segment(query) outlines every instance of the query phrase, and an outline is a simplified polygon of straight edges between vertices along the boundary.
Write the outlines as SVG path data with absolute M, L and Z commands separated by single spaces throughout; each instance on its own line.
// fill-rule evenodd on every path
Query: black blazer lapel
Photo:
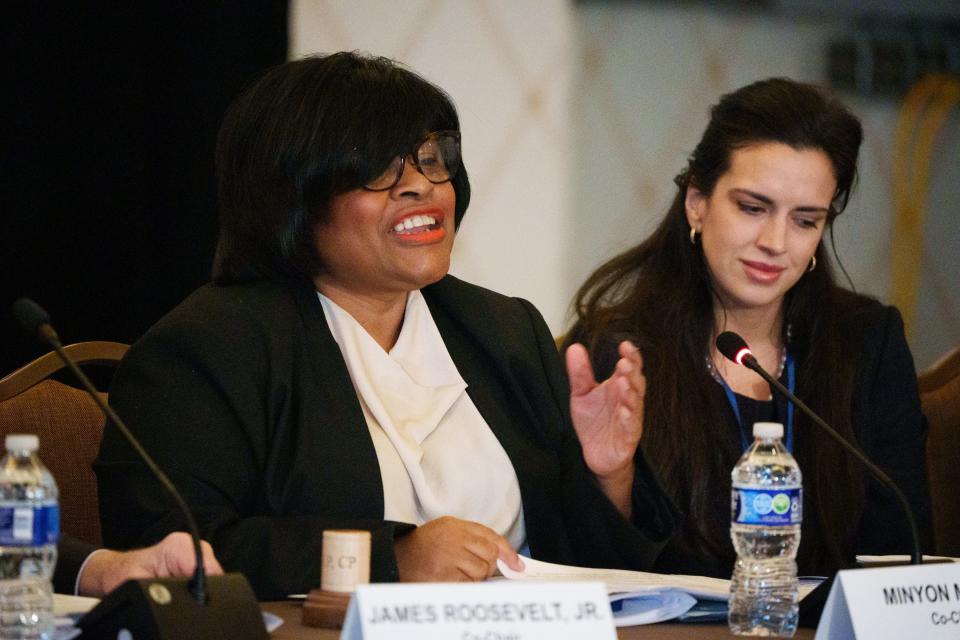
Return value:
M 558 458 L 556 444 L 543 423 L 544 416 L 560 414 L 546 389 L 530 395 L 531 381 L 523 382 L 517 369 L 540 367 L 539 358 L 534 355 L 523 357 L 524 347 L 534 343 L 534 337 L 523 334 L 530 331 L 530 322 L 523 323 L 525 314 L 518 303 L 511 301 L 500 307 L 496 303 L 510 300 L 498 296 L 490 307 L 479 305 L 482 300 L 491 296 L 463 295 L 457 285 L 477 289 L 449 277 L 423 291 L 447 349 L 468 386 L 467 393 L 505 450 L 516 472 L 521 492 L 528 542 L 533 556 L 558 561 L 570 561 L 574 556 L 560 510 L 563 462 Z M 543 381 L 544 374 L 530 378 Z

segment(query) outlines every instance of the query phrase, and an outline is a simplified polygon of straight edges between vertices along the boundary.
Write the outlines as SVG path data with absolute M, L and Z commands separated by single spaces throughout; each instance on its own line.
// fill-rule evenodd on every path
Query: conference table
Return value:
M 722 638 L 737 638 L 728 632 L 727 625 L 717 624 L 661 624 L 636 626 L 618 629 L 618 639 L 625 640 L 708 640 Z M 278 616 L 284 620 L 284 624 L 271 634 L 271 638 L 277 640 L 335 640 L 339 638 L 340 629 L 324 629 L 305 626 L 301 624 L 301 604 L 294 602 L 268 602 L 261 605 L 264 610 Z M 802 640 L 814 639 L 815 631 L 811 629 L 798 629 L 794 638 Z

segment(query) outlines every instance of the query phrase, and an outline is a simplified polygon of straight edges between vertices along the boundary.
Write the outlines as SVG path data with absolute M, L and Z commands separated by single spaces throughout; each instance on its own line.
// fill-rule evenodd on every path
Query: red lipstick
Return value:
M 746 260 L 741 260 L 747 275 L 750 279 L 760 284 L 770 284 L 776 281 L 785 268 L 766 263 Z
M 390 234 L 403 244 L 416 245 L 421 245 L 437 243 L 445 238 L 446 231 L 443 225 L 445 216 L 441 209 L 435 208 L 428 208 L 409 211 L 397 218 L 391 225 Z

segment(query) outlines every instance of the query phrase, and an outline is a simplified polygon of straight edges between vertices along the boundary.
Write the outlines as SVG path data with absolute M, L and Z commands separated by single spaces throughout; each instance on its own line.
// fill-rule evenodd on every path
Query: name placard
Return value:
M 530 640 L 548 638 L 558 640 L 617 639 L 606 589 L 601 583 L 589 582 L 555 583 L 528 583 L 494 580 L 481 583 L 376 584 L 359 586 L 350 602 L 340 640 L 421 640 L 457 638 L 463 640 Z
M 953 639 L 960 638 L 960 563 L 939 563 L 916 566 L 905 566 L 850 570 L 839 572 L 829 595 L 816 634 L 816 640 L 835 640 L 840 638 L 883 639 L 923 638 L 927 639 L 948 638 Z

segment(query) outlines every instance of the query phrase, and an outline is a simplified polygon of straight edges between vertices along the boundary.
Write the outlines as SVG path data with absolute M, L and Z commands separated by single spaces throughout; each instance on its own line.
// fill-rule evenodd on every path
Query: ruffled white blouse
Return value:
M 467 394 L 467 386 L 449 354 L 421 292 L 409 292 L 403 323 L 397 342 L 388 354 L 349 313 L 318 292 L 327 323 L 344 357 L 375 447 L 382 478 L 385 506 L 384 519 L 419 525 L 446 515 L 483 524 L 504 536 L 518 550 L 526 541 L 518 479 L 507 454 Z

